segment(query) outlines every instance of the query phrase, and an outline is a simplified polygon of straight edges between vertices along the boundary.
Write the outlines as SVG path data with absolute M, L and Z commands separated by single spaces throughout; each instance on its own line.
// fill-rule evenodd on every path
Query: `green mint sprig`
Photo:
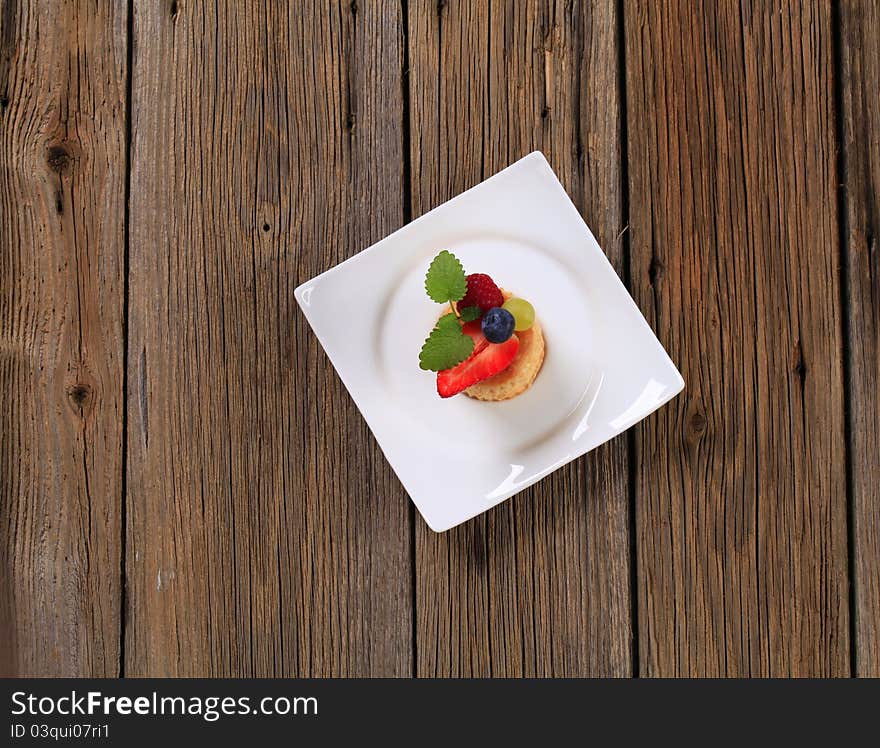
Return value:
M 465 360 L 473 353 L 474 345 L 473 339 L 463 333 L 460 325 L 455 315 L 451 313 L 441 318 L 424 343 L 419 356 L 420 368 L 432 371 L 440 371 L 451 368 Z M 448 318 L 452 323 L 441 323 Z
M 482 312 L 476 305 L 459 310 L 456 303 L 465 297 L 467 290 L 467 282 L 465 273 L 460 261 L 449 251 L 443 250 L 432 261 L 426 274 L 425 287 L 428 296 L 434 301 L 441 304 L 448 303 L 452 311 L 442 316 L 438 321 L 423 345 L 419 355 L 420 368 L 432 371 L 440 371 L 451 368 L 465 360 L 473 353 L 474 345 L 473 339 L 462 331 L 462 324 L 478 319 Z
M 480 318 L 482 314 L 482 310 L 477 306 L 470 306 L 460 310 L 459 316 L 461 321 L 466 323 Z
M 443 250 L 432 261 L 426 274 L 425 285 L 428 296 L 437 303 L 445 303 L 462 300 L 467 291 L 467 284 L 465 272 L 459 260 L 449 251 Z

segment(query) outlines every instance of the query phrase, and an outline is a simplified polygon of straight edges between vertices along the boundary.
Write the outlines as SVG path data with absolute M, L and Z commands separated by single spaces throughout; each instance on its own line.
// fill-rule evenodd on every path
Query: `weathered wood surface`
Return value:
M 126 675 L 410 675 L 412 647 L 410 511 L 406 497 L 294 303 L 294 286 L 358 251 L 401 225 L 403 218 L 401 35 L 400 9 L 388 4 L 319 3 L 294 8 L 270 2 L 238 7 L 212 4 L 135 2 L 134 23 L 130 285 Z
M 325 0 L 287 6 L 265 0 L 214 4 L 181 0 L 117 3 L 5 0 L 0 11 L 0 628 L 0 674 L 77 675 L 880 675 L 880 500 L 878 478 L 880 142 L 880 12 L 873 2 L 696 5 L 635 0 L 493 2 Z M 543 150 L 687 381 L 683 395 L 623 436 L 461 528 L 435 536 L 418 517 L 295 305 L 292 288 L 535 149 Z
M 0 674 L 116 676 L 119 665 L 121 560 L 124 276 L 126 28 L 126 5 L 103 3 L 82 8 L 51 2 L 3 2 L 0 17 L 0 294 L 0 476 Z
M 844 240 L 849 368 L 849 442 L 852 471 L 853 570 L 855 674 L 864 677 L 880 677 L 880 399 L 877 392 L 880 373 L 880 177 L 880 6 L 871 0 L 840 3 L 840 62 L 844 216 Z
M 846 467 L 833 95 L 833 25 L 828 4 L 820 2 L 785 6 L 721 4 L 714 13 L 700 13 L 685 2 L 671 5 L 627 0 L 625 7 L 631 257 L 634 297 L 683 373 L 687 390 L 656 418 L 636 428 L 639 659 L 644 675 L 767 676 L 849 675 Z
M 543 150 L 618 269 L 622 272 L 622 201 L 615 3 L 522 2 L 518 3 L 414 2 L 409 7 L 409 73 L 413 217 L 420 215 L 535 149 Z M 475 520 L 440 536 L 416 518 L 416 657 L 419 676 L 541 676 L 628 675 L 632 672 L 629 583 L 629 519 L 625 438 L 620 438 Z

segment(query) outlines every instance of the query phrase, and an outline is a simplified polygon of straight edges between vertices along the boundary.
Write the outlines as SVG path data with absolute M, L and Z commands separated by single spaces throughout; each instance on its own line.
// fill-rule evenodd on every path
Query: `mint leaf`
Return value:
M 482 310 L 477 306 L 470 306 L 459 310 L 462 322 L 469 322 L 474 321 L 480 318 L 482 314 Z
M 450 312 L 440 317 L 436 323 L 435 327 L 442 329 L 447 329 L 460 328 L 460 324 L 454 313 Z
M 458 259 L 450 252 L 443 250 L 434 258 L 426 274 L 425 285 L 428 296 L 437 303 L 441 303 L 457 301 L 463 298 L 467 291 L 467 282 L 463 267 Z
M 448 314 L 441 318 L 423 345 L 419 356 L 420 366 L 423 370 L 440 371 L 451 368 L 462 362 L 472 354 L 474 347 L 474 340 L 469 336 L 464 334 L 453 314 Z M 452 316 L 452 322 L 447 321 Z
M 481 315 L 478 307 L 470 307 L 464 310 L 457 310 L 453 303 L 463 299 L 467 291 L 467 282 L 464 270 L 459 260 L 447 250 L 443 250 L 431 262 L 425 278 L 425 288 L 429 297 L 438 303 L 449 303 L 452 307 L 452 311 L 440 317 L 422 347 L 419 357 L 420 366 L 423 370 L 440 371 L 454 367 L 469 357 L 474 351 L 474 340 L 469 336 L 464 334 L 461 326 L 462 322 L 472 321 Z

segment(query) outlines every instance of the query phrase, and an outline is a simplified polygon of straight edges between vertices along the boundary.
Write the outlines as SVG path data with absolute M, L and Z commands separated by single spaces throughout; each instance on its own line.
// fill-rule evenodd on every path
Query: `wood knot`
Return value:
M 649 283 L 653 286 L 662 278 L 664 267 L 663 263 L 654 255 L 653 255 L 648 269 Z
M 705 432 L 707 427 L 707 420 L 704 414 L 698 411 L 692 413 L 688 421 L 688 427 L 689 431 L 692 435 L 699 436 Z
M 352 15 L 356 16 L 358 11 L 358 9 L 357 0 L 352 0 L 350 4 L 350 10 L 352 14 Z
M 709 423 L 701 402 L 692 400 L 689 403 L 684 413 L 683 430 L 683 436 L 685 444 L 692 448 L 702 441 L 709 429 Z
M 87 384 L 81 383 L 77 383 L 68 388 L 67 394 L 72 403 L 78 408 L 83 409 L 87 404 L 91 395 L 91 389 Z
M 0 96 L 0 110 L 4 110 L 8 107 L 9 101 L 8 97 L 5 93 Z
M 71 164 L 72 158 L 70 153 L 66 147 L 62 145 L 54 145 L 49 147 L 46 158 L 47 163 L 51 170 L 60 175 L 62 175 L 68 172 Z
M 261 201 L 256 207 L 254 219 L 254 228 L 258 235 L 261 233 L 267 237 L 279 233 L 283 224 L 283 219 L 280 213 L 279 206 L 270 201 Z
M 446 5 L 446 0 L 438 0 L 437 5 L 437 16 L 441 15 Z
M 549 106 L 545 105 L 542 110 L 541 113 L 541 118 L 542 120 L 546 120 L 549 116 L 550 114 L 550 110 Z
M 177 0 L 171 0 L 169 9 L 170 17 L 172 21 L 176 21 L 179 12 L 179 8 Z

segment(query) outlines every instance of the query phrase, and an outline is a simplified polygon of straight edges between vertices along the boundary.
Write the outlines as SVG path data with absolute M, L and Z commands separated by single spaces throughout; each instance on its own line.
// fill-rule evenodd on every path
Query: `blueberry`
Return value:
M 489 342 L 499 344 L 504 342 L 510 338 L 513 333 L 515 325 L 515 320 L 513 315 L 508 311 L 500 307 L 494 307 L 486 312 L 482 319 L 482 333 Z

